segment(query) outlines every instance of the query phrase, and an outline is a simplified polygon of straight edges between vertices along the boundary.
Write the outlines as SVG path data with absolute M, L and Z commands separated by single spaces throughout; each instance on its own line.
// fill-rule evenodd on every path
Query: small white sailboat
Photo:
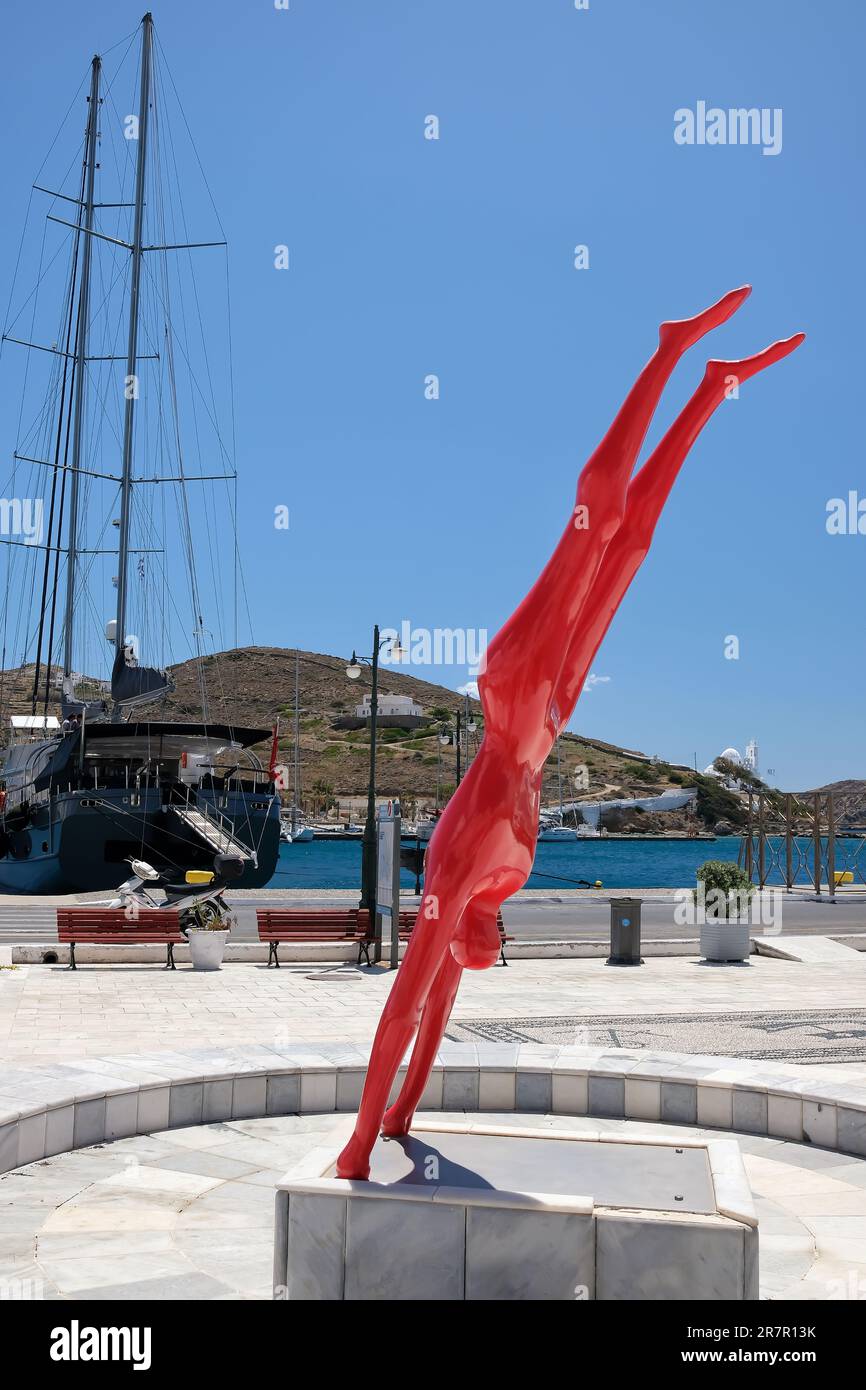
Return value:
M 577 829 L 556 823 L 540 826 L 537 838 L 539 842 L 575 842 L 579 837 Z
M 289 814 L 282 814 L 280 825 L 280 840 L 284 843 L 306 843 L 313 840 L 314 834 L 312 827 L 301 822 L 298 818 L 297 807 L 292 807 Z
M 537 838 L 538 842 L 573 842 L 581 837 L 581 831 L 589 827 L 582 827 L 578 828 L 566 826 L 564 820 L 560 751 L 559 738 L 556 742 L 559 807 L 558 816 L 554 817 L 549 816 L 543 817 L 540 822 Z
M 314 833 L 312 827 L 302 823 L 296 819 L 290 822 L 289 831 L 292 843 L 307 843 L 312 841 L 314 837 Z

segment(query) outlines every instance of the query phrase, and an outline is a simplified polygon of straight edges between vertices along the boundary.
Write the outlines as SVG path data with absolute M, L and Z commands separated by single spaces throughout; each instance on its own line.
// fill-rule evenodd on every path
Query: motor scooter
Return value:
M 135 858 L 127 860 L 133 872 L 131 877 L 119 886 L 116 897 L 105 905 L 117 909 L 122 909 L 133 919 L 137 908 L 175 910 L 179 911 L 179 929 L 185 936 L 191 927 L 212 928 L 218 925 L 231 926 L 233 914 L 224 897 L 227 886 L 243 874 L 244 864 L 238 856 L 219 854 L 214 857 L 214 870 L 158 870 L 145 861 Z M 164 895 L 163 900 L 154 895 L 160 889 Z

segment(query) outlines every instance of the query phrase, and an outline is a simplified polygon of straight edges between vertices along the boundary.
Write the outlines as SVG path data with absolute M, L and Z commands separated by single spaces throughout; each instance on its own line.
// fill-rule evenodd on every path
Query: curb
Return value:
M 448 1043 L 441 1048 L 419 1109 L 566 1114 L 715 1128 L 809 1144 L 858 1157 L 866 1157 L 866 1086 L 805 1078 L 783 1065 L 721 1057 L 515 1044 Z M 250 1047 L 127 1055 L 33 1068 L 7 1068 L 0 1084 L 0 1173 L 67 1151 L 122 1138 L 188 1126 L 288 1114 L 356 1112 L 370 1051 L 348 1043 L 327 1045 L 326 1054 L 309 1047 Z
M 576 959 L 607 960 L 610 952 L 609 941 L 517 940 L 507 943 L 506 953 L 509 963 L 521 960 L 552 959 Z M 136 945 L 123 946 L 77 945 L 76 958 L 80 964 L 164 964 L 165 947 Z M 280 943 L 280 960 L 283 965 L 319 963 L 324 964 L 356 964 L 358 948 L 350 943 L 340 946 L 330 943 Z M 50 942 L 0 945 L 0 965 L 69 965 L 69 946 Z M 641 945 L 642 958 L 675 957 L 700 957 L 700 938 L 646 939 Z M 262 964 L 268 960 L 268 946 L 252 941 L 226 944 L 225 964 Z M 866 934 L 832 936 L 828 939 L 859 952 L 866 952 Z M 177 946 L 174 955 L 180 965 L 189 965 L 188 947 Z M 752 938 L 750 955 L 761 954 Z M 405 952 L 405 944 L 400 945 L 400 960 Z

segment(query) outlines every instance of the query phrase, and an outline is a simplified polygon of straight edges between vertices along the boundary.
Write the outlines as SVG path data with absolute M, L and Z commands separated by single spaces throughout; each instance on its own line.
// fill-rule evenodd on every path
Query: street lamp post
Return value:
M 468 695 L 465 695 L 463 705 L 463 712 L 459 705 L 455 714 L 455 726 L 447 726 L 453 730 L 453 738 L 456 756 L 456 786 L 460 785 L 462 778 L 469 769 L 470 759 L 470 735 L 476 731 L 476 722 L 470 709 Z M 450 732 L 446 742 L 452 741 Z
M 354 650 L 346 672 L 349 679 L 356 680 L 361 676 L 361 662 L 371 665 L 370 721 L 371 725 L 369 771 L 366 818 L 362 844 L 362 863 L 360 908 L 374 914 L 376 903 L 376 766 L 379 653 L 384 642 L 380 639 L 379 626 L 374 624 L 373 635 L 373 650 L 371 658 L 358 658 Z M 386 639 L 390 644 L 393 655 L 399 656 L 399 643 Z
M 456 712 L 456 731 L 455 738 L 456 760 L 456 786 L 459 787 L 461 780 L 461 715 L 459 706 Z

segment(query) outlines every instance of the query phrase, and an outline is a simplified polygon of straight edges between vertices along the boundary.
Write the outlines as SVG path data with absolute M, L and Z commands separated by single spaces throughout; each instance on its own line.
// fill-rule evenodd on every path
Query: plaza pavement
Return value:
M 217 973 L 198 973 L 187 967 L 168 972 L 155 965 L 83 965 L 74 973 L 61 966 L 37 965 L 0 969 L 0 1058 L 32 1065 L 116 1053 L 255 1043 L 278 1046 L 338 1039 L 369 1044 L 394 976 L 388 969 L 301 965 L 269 971 L 263 964 L 227 964 Z M 866 1007 L 866 963 L 852 953 L 852 965 L 810 964 L 752 956 L 747 965 L 713 965 L 691 957 L 651 957 L 639 968 L 610 968 L 595 959 L 531 959 L 463 975 L 453 1020 L 568 1017 L 576 1020 L 614 1015 L 715 1014 L 756 1011 L 785 1013 Z M 822 1064 L 818 1069 L 825 1080 L 839 1074 L 866 1079 L 866 1062 Z M 696 1029 L 695 1052 L 709 1053 L 712 1027 Z
M 336 1139 L 352 1118 L 331 1113 L 233 1121 L 138 1136 L 57 1155 L 0 1176 L 0 1296 L 8 1286 L 13 1297 L 161 1299 L 264 1299 L 270 1296 L 274 1182 L 306 1149 Z M 0 1066 L 43 1066 L 85 1058 L 254 1044 L 283 1049 L 298 1044 L 369 1043 L 394 976 L 388 969 L 298 965 L 270 971 L 262 964 L 229 964 L 214 974 L 122 963 L 79 967 L 37 965 L 0 968 Z M 611 968 L 590 959 L 528 959 L 463 977 L 453 1020 L 574 1019 L 696 1015 L 693 1052 L 713 1052 L 713 1015 L 744 1013 L 785 1014 L 866 1008 L 866 960 L 850 962 L 805 963 L 754 956 L 741 966 L 712 965 L 692 957 L 651 957 L 641 968 Z M 785 1140 L 737 1134 L 760 1215 L 762 1297 L 786 1299 L 866 1298 L 866 1160 Z M 676 1129 L 641 1122 L 533 1115 L 532 1123 L 583 1130 L 616 1129 L 674 1137 Z M 866 1061 L 802 1066 L 796 1071 L 826 1081 L 866 1080 Z M 525 1116 L 484 1114 L 486 1122 L 525 1123 Z
M 353 1121 L 350 1115 L 321 1114 L 232 1121 L 139 1136 L 65 1154 L 0 1176 L 0 1283 L 29 1297 L 71 1299 L 267 1300 L 271 1297 L 274 1185 L 311 1148 L 342 1143 Z M 760 1223 L 760 1290 L 764 1299 L 866 1299 L 866 1162 L 829 1151 L 757 1136 L 738 1136 Z M 620 1120 L 535 1114 L 532 1126 L 582 1133 L 609 1132 L 643 1136 L 729 1138 L 731 1133 Z M 525 1116 L 484 1112 L 484 1123 L 525 1126 Z M 467 1115 L 442 1112 L 436 1119 L 465 1121 Z

